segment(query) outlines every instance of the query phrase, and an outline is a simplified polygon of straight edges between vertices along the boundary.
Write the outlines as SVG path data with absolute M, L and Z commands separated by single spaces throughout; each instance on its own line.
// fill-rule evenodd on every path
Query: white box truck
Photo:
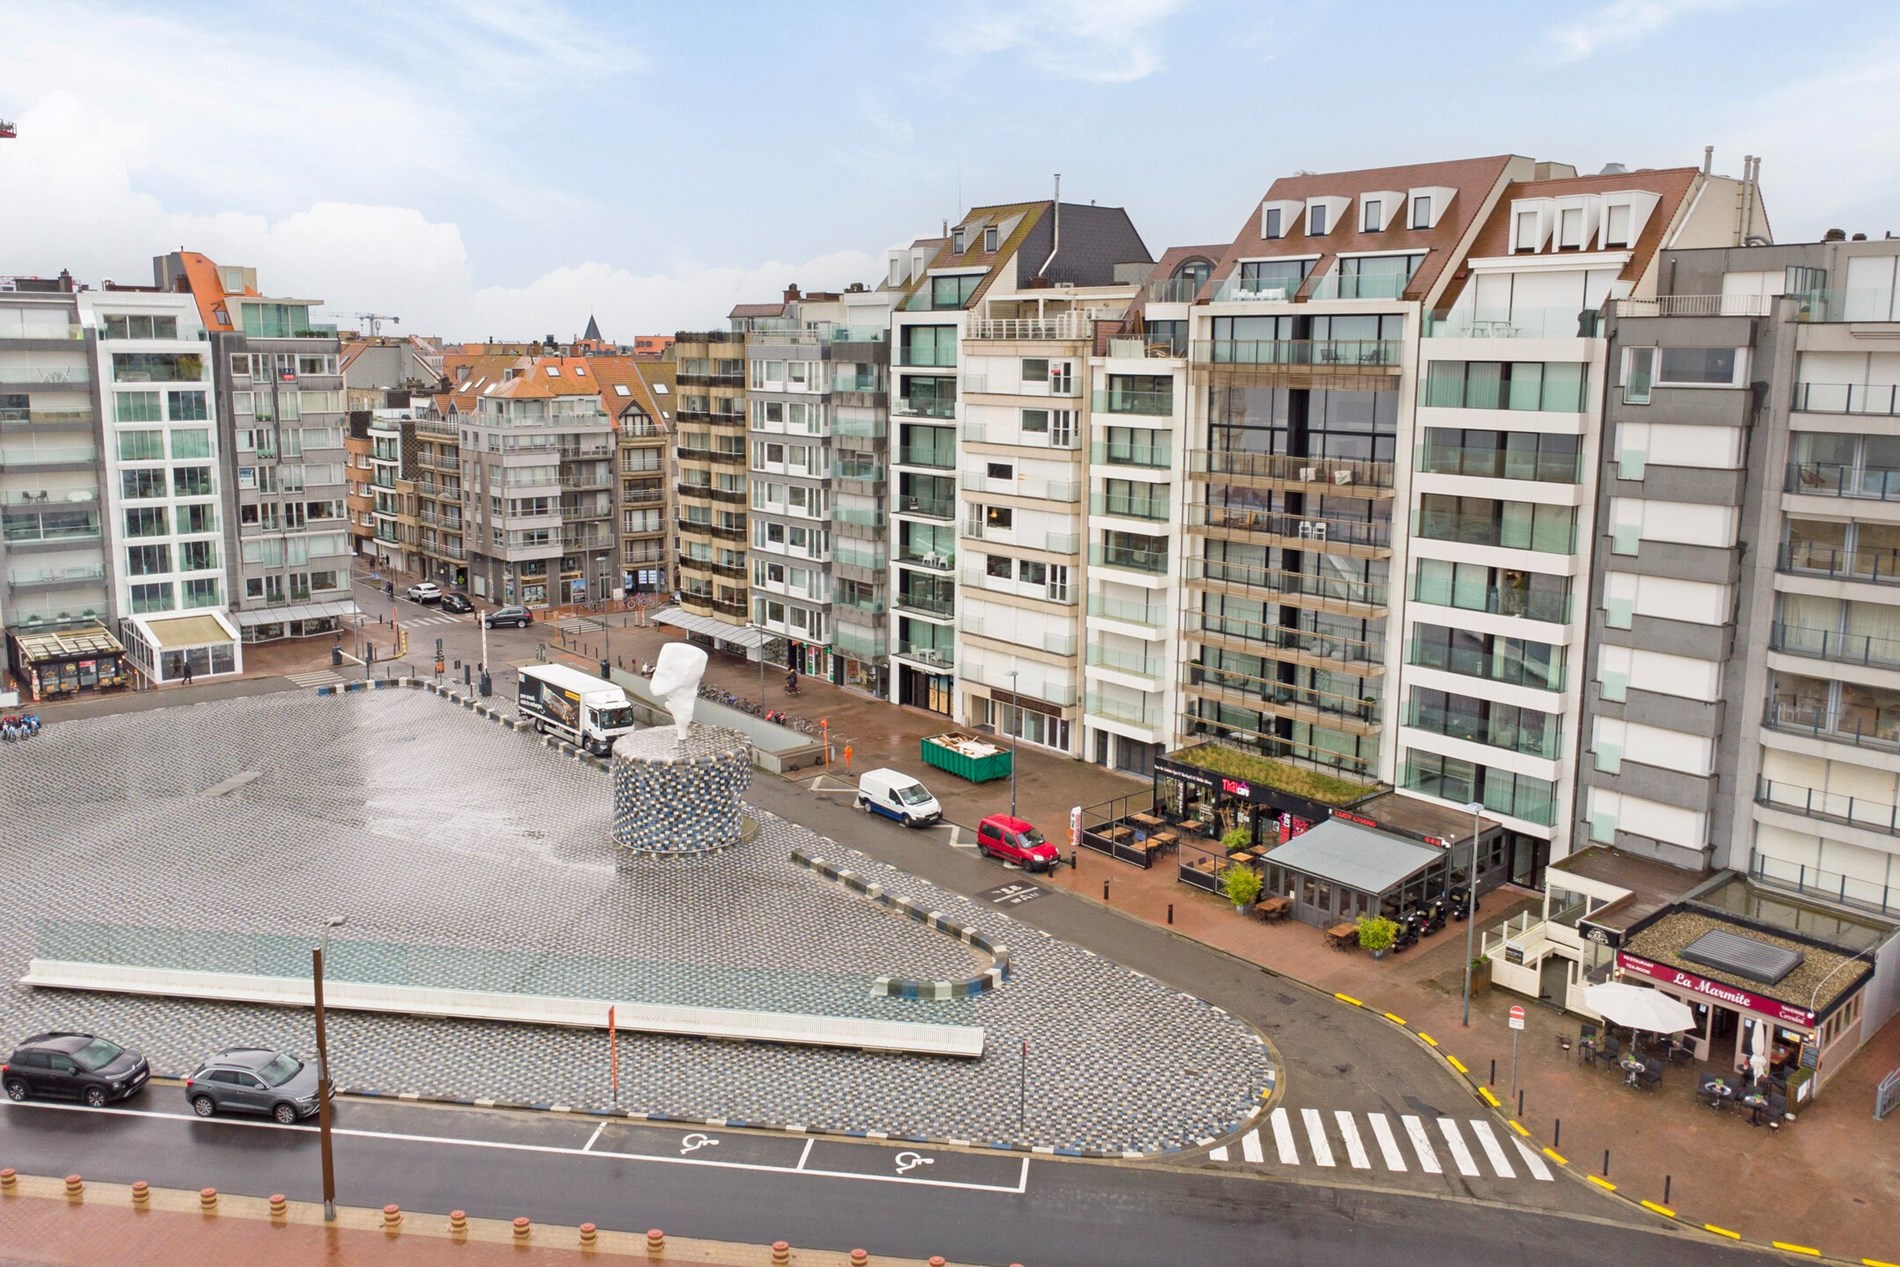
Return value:
M 533 720 L 537 733 L 554 734 L 601 757 L 609 754 L 615 738 L 635 729 L 634 709 L 621 686 L 563 665 L 534 665 L 518 670 L 518 705 L 523 716 Z

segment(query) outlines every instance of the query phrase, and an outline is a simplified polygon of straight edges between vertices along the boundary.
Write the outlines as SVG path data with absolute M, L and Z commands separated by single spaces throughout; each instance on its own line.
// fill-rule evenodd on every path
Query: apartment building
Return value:
M 103 433 L 101 484 L 116 628 L 130 660 L 153 682 L 210 677 L 242 672 L 242 639 L 228 607 L 225 509 L 230 479 L 218 413 L 210 342 L 192 296 L 147 288 L 120 288 L 107 283 L 105 289 L 79 295 L 79 320 L 91 333 Z
M 346 459 L 346 508 L 353 555 L 360 559 L 375 558 L 374 541 L 375 533 L 372 446 L 369 436 L 369 413 L 353 409 L 348 415 L 344 440 Z
M 1891 916 L 1900 906 L 1900 604 L 1900 443 L 1892 420 L 1900 416 L 1900 242 L 1841 239 L 1816 243 L 1664 251 L 1658 294 L 1615 304 L 1610 328 L 1612 365 L 1599 504 L 1603 541 L 1596 558 L 1586 704 L 1589 747 L 1575 837 L 1687 867 L 1730 867 L 1782 892 Z
M 229 599 L 246 642 L 334 633 L 354 611 L 347 495 L 346 414 L 336 331 L 312 321 L 311 311 L 321 300 L 265 296 L 257 288 L 256 269 L 221 265 L 196 252 L 175 252 L 153 260 L 158 288 L 190 293 L 210 339 L 227 484 L 222 499 Z
M 832 681 L 881 698 L 889 698 L 890 520 L 891 461 L 889 394 L 891 370 L 890 320 L 895 293 L 855 286 L 841 294 L 839 324 L 818 330 L 828 345 L 831 371 L 830 423 L 833 448 L 831 546 Z
M 1152 259 L 1123 209 L 1045 201 L 975 207 L 942 238 L 923 239 L 891 254 L 883 288 L 893 294 L 891 419 L 894 430 L 889 536 L 892 694 L 899 701 L 1080 756 L 1079 595 L 1084 592 L 1081 496 L 1088 401 L 1082 394 L 1096 320 L 1120 322 L 1134 287 L 1115 288 L 1118 265 L 1147 264 Z M 974 597 L 960 629 L 958 584 Z
M 674 347 L 679 409 L 674 455 L 678 494 L 676 582 L 684 612 L 741 628 L 750 620 L 746 471 L 750 456 L 746 388 L 745 334 L 737 317 L 734 329 L 676 333 Z M 758 639 L 738 637 L 736 642 L 750 647 Z
M 616 480 L 614 504 L 619 543 L 617 589 L 623 595 L 664 595 L 671 592 L 674 490 L 668 477 L 667 450 L 674 426 L 677 397 L 673 362 L 596 355 L 589 360 L 601 388 L 601 405 L 613 423 L 616 440 Z

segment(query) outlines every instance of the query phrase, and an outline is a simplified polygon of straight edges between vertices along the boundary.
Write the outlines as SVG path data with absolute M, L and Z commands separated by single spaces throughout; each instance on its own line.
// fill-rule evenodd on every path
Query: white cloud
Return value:
M 1604 48 L 1636 42 L 1656 33 L 1679 17 L 1692 12 L 1733 7 L 1744 0 L 1613 0 L 1575 22 L 1552 29 L 1548 34 L 1554 60 L 1565 63 L 1586 60 Z
M 937 34 L 937 45 L 954 54 L 978 56 L 1017 52 L 1032 68 L 1065 78 L 1097 83 L 1130 83 L 1151 75 L 1163 65 L 1158 44 L 1160 23 L 1183 8 L 1186 0 L 1021 0 L 996 5 L 985 0 L 964 0 Z

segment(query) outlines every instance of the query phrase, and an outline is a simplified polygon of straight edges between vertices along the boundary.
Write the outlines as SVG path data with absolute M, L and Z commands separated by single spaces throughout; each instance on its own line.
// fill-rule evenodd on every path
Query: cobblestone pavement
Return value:
M 168 931 L 110 935 L 115 959 L 231 971 L 300 972 L 321 915 L 349 916 L 331 951 L 337 976 L 986 1026 L 989 1054 L 980 1061 L 621 1036 L 620 1107 L 677 1115 L 1087 1149 L 1159 1150 L 1237 1126 L 1269 1079 L 1269 1054 L 1249 1028 L 1204 1003 L 759 810 L 759 839 L 708 859 L 614 863 L 608 775 L 420 691 L 390 690 L 327 698 L 296 692 L 71 722 L 9 751 L 0 801 L 18 900 L 0 912 L 0 1034 L 53 1026 L 95 1029 L 144 1048 L 160 1071 L 182 1072 L 206 1052 L 231 1041 L 263 1041 L 307 1051 L 311 1028 L 305 1011 L 28 990 L 14 983 L 44 935 L 49 949 L 100 958 L 101 925 Z M 339 1084 L 434 1096 L 610 1107 L 605 1033 L 340 1013 L 332 1022 L 332 1057 Z M 988 964 L 966 946 L 863 900 L 786 860 L 798 844 L 1010 945 L 1013 977 L 999 993 L 927 1003 L 870 996 L 873 976 L 962 977 Z

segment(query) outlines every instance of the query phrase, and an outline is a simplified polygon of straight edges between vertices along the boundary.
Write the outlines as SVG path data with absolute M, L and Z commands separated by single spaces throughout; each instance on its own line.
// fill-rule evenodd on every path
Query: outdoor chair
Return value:
M 1612 1067 L 1621 1054 L 1621 1046 L 1617 1038 L 1613 1035 L 1606 1035 L 1599 1046 L 1599 1053 Z
M 1645 1058 L 1645 1068 L 1639 1076 L 1639 1080 L 1642 1086 L 1647 1089 L 1653 1089 L 1662 1082 L 1665 1066 L 1661 1060 L 1654 1058 Z
M 1770 1090 L 1767 1095 L 1768 1104 L 1767 1111 L 1773 1124 L 1777 1124 L 1785 1117 L 1787 1106 L 1787 1097 L 1778 1091 Z

